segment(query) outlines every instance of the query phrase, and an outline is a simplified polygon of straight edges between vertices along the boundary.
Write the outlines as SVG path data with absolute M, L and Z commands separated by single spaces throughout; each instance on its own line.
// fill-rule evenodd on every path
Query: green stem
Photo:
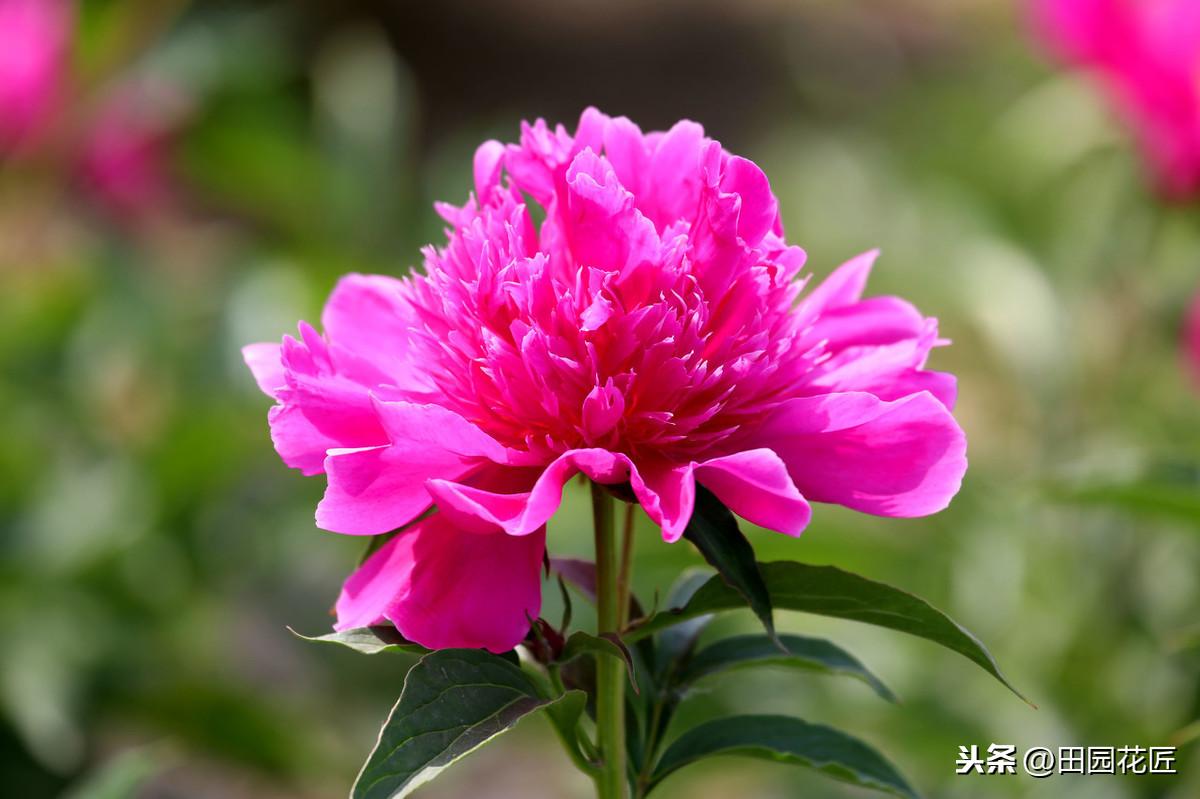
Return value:
M 626 503 L 624 516 L 621 555 L 621 562 L 618 581 L 618 596 L 619 626 L 623 628 L 629 619 L 630 600 L 632 587 L 631 582 L 635 503 Z
M 624 799 L 627 795 L 625 737 L 625 680 L 624 665 L 618 657 L 599 653 L 597 657 L 596 692 L 596 726 L 601 758 L 601 769 L 596 781 L 597 799 Z M 596 560 L 597 626 L 599 634 L 611 633 L 618 634 L 621 626 L 620 593 L 617 547 L 614 525 L 614 498 L 601 486 L 592 482 L 592 495 Z

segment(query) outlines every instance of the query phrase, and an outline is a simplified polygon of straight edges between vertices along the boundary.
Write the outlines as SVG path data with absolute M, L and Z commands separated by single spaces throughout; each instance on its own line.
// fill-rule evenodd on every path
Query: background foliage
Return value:
M 239 345 L 288 333 L 297 318 L 317 320 L 322 298 L 343 271 L 403 272 L 441 229 L 430 202 L 466 196 L 472 147 L 486 137 L 512 138 L 522 116 L 572 122 L 589 102 L 653 129 L 692 116 L 731 149 L 762 163 L 780 197 L 789 238 L 805 247 L 818 276 L 865 248 L 883 248 L 871 291 L 901 293 L 935 316 L 954 345 L 935 354 L 934 366 L 960 375 L 960 419 L 971 441 L 969 477 L 951 510 L 927 520 L 880 520 L 821 506 L 801 540 L 750 530 L 759 557 L 834 564 L 922 595 L 979 634 L 1038 710 L 1031 710 L 976 668 L 930 645 L 846 622 L 779 613 L 781 633 L 835 634 L 903 700 L 879 703 L 868 686 L 785 670 L 752 671 L 686 706 L 691 722 L 720 714 L 789 713 L 847 728 L 885 749 L 925 795 L 1120 799 L 1200 796 L 1200 771 L 1185 728 L 1200 717 L 1200 440 L 1194 384 L 1176 351 L 1180 318 L 1200 275 L 1200 208 L 1160 206 L 1146 190 L 1135 155 L 1087 81 L 1054 70 L 1033 51 L 1018 9 L 1003 0 L 701 4 L 443 3 L 125 3 L 83 2 L 74 61 L 90 88 L 133 71 L 167 80 L 189 99 L 169 152 L 174 201 L 132 217 L 115 215 L 53 178 L 0 168 L 0 723 L 0 784 L 15 797 L 306 797 L 342 796 L 399 690 L 399 663 L 295 640 L 284 625 L 315 635 L 362 543 L 314 530 L 311 513 L 322 486 L 285 469 L 268 446 L 263 399 L 238 359 Z M 1160 745 L 1182 743 L 1179 778 L 954 777 L 958 745 Z M 527 722 L 419 795 L 588 796 L 542 719 Z M 756 761 L 722 760 L 671 776 L 660 796 L 860 796 L 857 790 Z M 686 545 L 663 545 L 645 526 L 634 581 L 647 599 L 700 557 Z M 555 555 L 585 555 L 590 547 L 585 490 L 574 485 L 550 532 Z M 756 629 L 747 614 L 714 624 L 713 634 Z M 557 589 L 549 589 L 545 616 L 558 619 Z

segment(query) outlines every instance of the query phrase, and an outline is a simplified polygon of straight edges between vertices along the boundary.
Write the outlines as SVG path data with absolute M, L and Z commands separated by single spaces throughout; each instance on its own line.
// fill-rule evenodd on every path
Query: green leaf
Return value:
M 288 627 L 290 633 L 301 639 L 314 642 L 338 644 L 365 654 L 377 654 L 381 652 L 402 652 L 412 654 L 425 654 L 429 650 L 404 638 L 393 626 L 380 626 L 359 628 L 317 636 L 305 636 Z
M 1004 677 L 990 653 L 973 635 L 944 614 L 921 599 L 898 589 L 830 566 L 817 566 L 795 562 L 782 561 L 759 564 L 775 607 L 862 622 L 900 631 L 932 641 L 961 654 L 977 664 L 1024 700 L 1024 696 Z M 744 607 L 743 597 L 715 576 L 704 584 L 683 607 L 660 613 L 627 629 L 622 639 L 629 642 L 692 618 L 715 612 Z
M 155 746 L 128 750 L 117 755 L 94 771 L 86 775 L 75 785 L 62 795 L 61 799 L 125 799 L 139 795 L 141 786 L 155 776 L 171 767 L 175 758 L 162 747 Z
M 353 786 L 351 799 L 400 799 L 437 775 L 441 770 L 508 729 L 524 717 L 562 701 L 569 706 L 562 712 L 568 716 L 583 698 L 573 691 L 550 700 L 543 697 L 522 670 L 503 658 L 477 649 L 446 649 L 427 654 L 407 673 L 401 695 L 380 733 L 379 740 Z
M 650 780 L 650 788 L 657 786 L 667 775 L 702 758 L 717 755 L 740 754 L 815 769 L 837 780 L 911 799 L 917 799 L 917 795 L 895 768 L 873 748 L 859 740 L 830 727 L 812 724 L 792 717 L 768 715 L 748 715 L 719 719 L 694 727 L 675 740 L 662 756 Z
M 897 702 L 895 695 L 855 657 L 828 640 L 798 635 L 784 634 L 778 637 L 786 652 L 781 652 L 777 643 L 763 635 L 745 635 L 723 639 L 699 651 L 692 657 L 677 679 L 678 686 L 688 686 L 710 675 L 748 666 L 763 665 L 776 665 L 802 669 L 826 674 L 849 676 L 866 683 L 882 698 L 891 702 Z
M 625 663 L 631 685 L 635 693 L 641 692 L 636 677 L 636 669 L 632 655 L 629 649 L 615 634 L 609 633 L 597 636 L 581 631 L 576 631 L 569 636 L 557 661 L 562 664 L 586 655 L 600 655 L 617 657 Z
M 697 484 L 694 509 L 683 536 L 696 546 L 707 562 L 715 568 L 724 582 L 740 595 L 762 622 L 769 636 L 775 637 L 770 594 L 762 576 L 751 545 L 740 530 L 735 516 L 707 489 Z

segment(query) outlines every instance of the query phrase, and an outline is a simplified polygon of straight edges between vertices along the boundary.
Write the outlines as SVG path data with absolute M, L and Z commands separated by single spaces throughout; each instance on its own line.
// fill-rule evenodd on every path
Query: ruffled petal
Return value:
M 790 400 L 779 407 L 765 422 L 754 429 L 746 438 L 775 451 L 785 464 L 797 488 L 807 499 L 839 504 L 868 513 L 898 517 L 923 516 L 943 509 L 958 491 L 966 466 L 966 437 L 944 404 L 927 392 L 893 401 L 883 401 L 871 394 L 851 392 Z
M 434 476 L 456 478 L 469 473 L 472 467 L 452 453 L 437 449 L 388 445 L 372 448 L 331 450 L 324 465 L 328 481 L 326 491 L 316 510 L 316 526 L 329 531 L 354 535 L 374 535 L 388 532 L 403 526 L 429 507 L 431 499 L 423 483 Z
M 896 400 L 925 390 L 932 394 L 949 409 L 953 410 L 956 401 L 957 381 L 952 374 L 929 371 L 923 369 L 931 349 L 938 344 L 936 320 L 928 319 L 924 330 L 920 336 L 881 346 L 858 348 L 837 353 L 814 371 L 804 392 L 811 395 L 858 391 L 868 392 L 884 400 Z
M 496 653 L 508 651 L 522 641 L 540 610 L 541 589 L 540 572 L 545 549 L 545 528 L 521 537 L 493 534 L 478 535 L 458 529 L 448 518 L 437 512 L 394 537 L 347 579 L 336 606 L 338 631 L 390 621 L 408 639 L 429 648 L 484 648 Z
M 322 323 L 329 345 L 331 366 L 336 372 L 371 389 L 383 385 L 395 386 L 403 390 L 420 391 L 429 389 L 428 379 L 413 370 L 410 354 L 410 332 L 414 324 L 412 312 L 404 293 L 404 281 L 395 278 L 379 275 L 350 274 L 340 279 L 322 311 Z
M 504 461 L 507 451 L 493 439 L 459 415 L 439 406 L 374 400 L 374 407 L 391 444 L 379 447 L 331 450 L 325 464 L 328 481 L 327 491 L 317 510 L 317 524 L 324 529 L 347 534 L 378 534 L 398 528 L 426 509 L 433 502 L 424 484 L 431 479 L 459 479 L 478 470 L 483 463 Z
M 652 259 L 659 249 L 659 239 L 653 224 L 635 208 L 632 194 L 622 186 L 609 162 L 588 149 L 576 156 L 566 174 L 567 187 L 564 231 L 576 263 L 613 272 L 620 272 Z
M 327 449 L 368 447 L 386 444 L 388 439 L 379 422 L 373 407 L 369 388 L 339 373 L 333 365 L 329 349 L 324 340 L 312 327 L 301 323 L 301 340 L 284 336 L 281 354 L 286 386 L 275 392 L 280 405 L 269 416 L 272 438 L 279 453 L 287 465 L 300 469 L 307 475 L 320 473 Z

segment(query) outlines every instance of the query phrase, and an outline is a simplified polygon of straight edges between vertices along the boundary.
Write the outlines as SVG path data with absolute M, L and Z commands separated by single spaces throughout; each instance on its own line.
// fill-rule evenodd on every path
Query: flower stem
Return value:
M 621 561 L 618 582 L 618 624 L 622 629 L 629 620 L 633 544 L 635 503 L 625 503 L 621 552 Z
M 627 795 L 624 707 L 625 691 L 624 665 L 617 656 L 598 653 L 596 680 L 596 717 L 597 735 L 602 763 L 596 782 L 597 799 L 624 799 Z M 621 622 L 621 591 L 614 520 L 614 498 L 601 486 L 592 482 L 592 495 L 596 560 L 597 620 L 598 634 L 619 633 Z

